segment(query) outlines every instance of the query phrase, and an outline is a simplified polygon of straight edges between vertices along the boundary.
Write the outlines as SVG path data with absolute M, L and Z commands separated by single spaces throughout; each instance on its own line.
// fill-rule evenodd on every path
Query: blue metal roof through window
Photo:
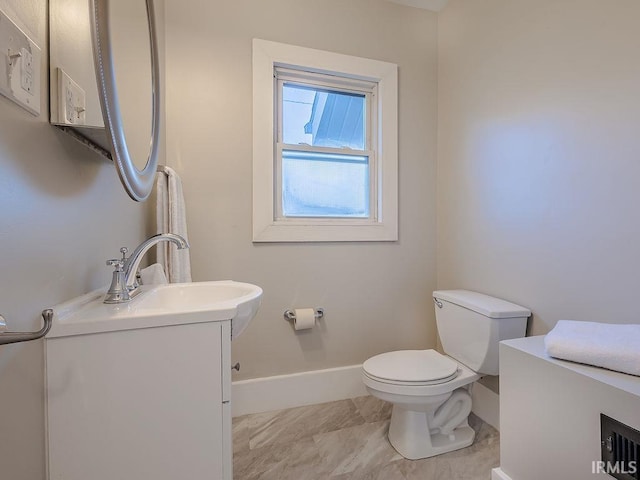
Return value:
M 312 145 L 341 148 L 346 147 L 361 150 L 365 150 L 365 121 L 364 117 L 365 107 L 365 95 L 320 91 L 316 91 L 314 98 L 310 120 L 304 127 L 305 133 L 312 135 Z

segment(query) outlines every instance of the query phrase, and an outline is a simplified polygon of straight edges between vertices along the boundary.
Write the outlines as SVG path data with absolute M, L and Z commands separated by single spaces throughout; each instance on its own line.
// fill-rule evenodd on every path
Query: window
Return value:
M 303 73 L 275 67 L 276 87 L 277 130 L 276 151 L 276 178 L 282 185 L 276 187 L 276 218 L 359 218 L 370 219 L 375 216 L 375 205 L 371 204 L 375 197 L 371 173 L 375 173 L 375 157 L 372 147 L 371 132 L 375 132 L 375 115 L 371 115 L 372 98 L 375 94 L 377 84 L 373 82 L 359 82 L 328 75 Z
M 254 40 L 253 49 L 254 110 L 253 127 L 253 183 L 253 241 L 397 241 L 397 66 L 393 64 L 259 40 Z

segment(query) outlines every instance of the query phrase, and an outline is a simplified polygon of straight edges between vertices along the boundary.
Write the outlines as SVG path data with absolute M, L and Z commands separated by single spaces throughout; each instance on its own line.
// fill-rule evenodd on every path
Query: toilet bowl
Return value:
M 506 301 L 469 291 L 456 290 L 434 292 L 437 322 L 445 354 L 430 350 L 403 350 L 383 353 L 370 358 L 362 365 L 362 379 L 367 389 L 373 396 L 392 403 L 393 407 L 388 436 L 390 443 L 400 454 L 409 459 L 425 458 L 469 446 L 473 443 L 475 434 L 467 421 L 472 408 L 471 385 L 484 374 L 496 375 L 498 371 L 498 341 L 524 336 L 529 310 Z
M 410 350 L 384 353 L 371 358 L 363 364 L 363 381 L 368 391 L 374 396 L 393 404 L 392 417 L 388 437 L 390 442 L 397 451 L 406 458 L 413 459 L 425 458 L 456 449 L 468 446 L 473 442 L 474 432 L 468 424 L 467 419 L 471 409 L 470 384 L 478 379 L 479 375 L 450 358 L 433 350 Z

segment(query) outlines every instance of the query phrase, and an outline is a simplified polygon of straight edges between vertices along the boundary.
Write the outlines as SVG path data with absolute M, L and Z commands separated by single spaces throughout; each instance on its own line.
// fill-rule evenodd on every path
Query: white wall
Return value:
M 233 361 L 241 361 L 242 369 L 235 380 L 356 364 L 376 353 L 397 348 L 423 348 L 435 346 L 435 326 L 431 292 L 435 286 L 436 20 L 434 13 L 377 0 L 324 1 L 296 0 L 213 2 L 208 0 L 192 0 L 188 9 L 182 2 L 166 2 L 168 110 L 167 139 L 168 162 L 181 174 L 184 183 L 194 280 L 233 279 L 256 283 L 264 288 L 264 303 L 252 324 L 233 345 Z M 251 219 L 252 118 L 251 41 L 253 37 L 391 62 L 399 65 L 400 241 L 395 243 L 252 244 Z M 325 307 L 326 321 L 312 332 L 295 334 L 282 315 L 288 307 Z
M 47 84 L 42 87 L 42 114 L 37 119 L 4 97 L 0 97 L 0 312 L 4 315 L 11 330 L 22 331 L 39 329 L 41 325 L 40 313 L 43 309 L 91 290 L 110 281 L 110 270 L 103 261 L 116 256 L 121 245 L 135 246 L 144 236 L 144 217 L 146 206 L 132 202 L 121 188 L 114 167 L 47 123 Z M 43 346 L 41 341 L 0 347 L 0 478 L 10 480 L 44 479 L 44 460 Z M 46 0 L 0 0 L 0 8 L 14 17 L 46 53 Z M 41 78 L 46 81 L 46 55 L 43 55 Z
M 637 29 L 640 3 L 634 0 L 452 0 L 439 17 L 438 166 L 438 288 L 468 288 L 499 296 L 531 308 L 534 313 L 531 329 L 534 334 L 546 333 L 561 318 L 623 323 L 638 322 L 639 215 L 640 143 L 640 36 Z

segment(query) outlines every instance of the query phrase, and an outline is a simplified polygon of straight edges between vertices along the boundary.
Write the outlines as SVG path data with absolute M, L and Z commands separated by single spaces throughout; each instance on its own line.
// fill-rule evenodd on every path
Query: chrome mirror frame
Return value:
M 142 170 L 138 169 L 130 156 L 123 127 L 116 83 L 113 53 L 111 47 L 111 43 L 108 12 L 110 0 L 90 0 L 93 53 L 99 93 L 105 127 L 111 146 L 112 157 L 121 181 L 128 195 L 135 201 L 146 201 L 154 187 L 158 158 L 161 114 L 160 83 L 158 49 L 153 0 L 146 0 L 151 52 L 152 98 L 152 123 L 149 155 L 145 166 Z

